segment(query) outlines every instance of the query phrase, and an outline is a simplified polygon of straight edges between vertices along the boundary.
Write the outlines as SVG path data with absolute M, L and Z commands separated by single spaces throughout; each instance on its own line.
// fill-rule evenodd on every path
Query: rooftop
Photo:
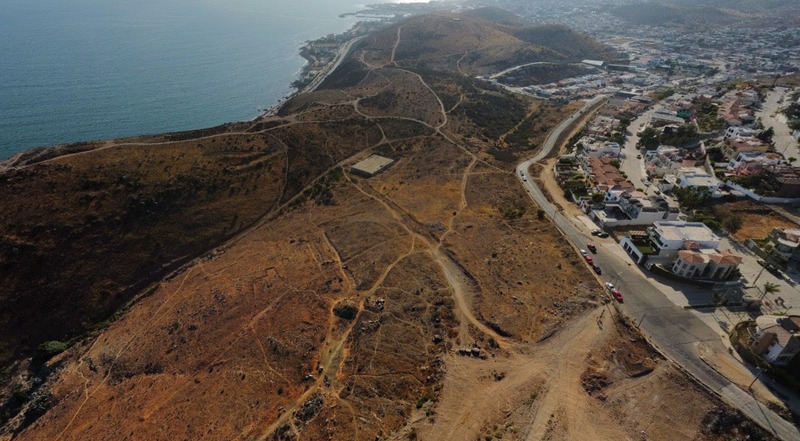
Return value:
M 704 173 L 699 173 L 697 174 L 693 173 L 682 175 L 683 181 L 686 185 L 694 187 L 713 187 L 719 185 L 720 181 L 714 176 Z
M 796 315 L 786 316 L 763 315 L 756 318 L 756 325 L 764 332 L 775 334 L 780 345 L 785 347 L 793 336 L 796 335 L 800 326 L 800 316 Z
M 395 160 L 374 154 L 352 166 L 351 170 L 355 173 L 371 177 L 389 167 Z
M 655 228 L 662 238 L 669 241 L 719 241 L 720 239 L 715 233 L 704 224 L 700 222 L 666 221 L 654 223 Z

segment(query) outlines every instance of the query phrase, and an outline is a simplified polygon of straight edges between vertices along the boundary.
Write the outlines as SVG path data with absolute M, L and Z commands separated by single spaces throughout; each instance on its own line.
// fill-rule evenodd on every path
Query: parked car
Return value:
M 644 186 L 650 186 L 651 184 L 651 182 L 649 180 L 645 179 L 643 179 L 642 182 Z
M 782 274 L 780 270 L 771 263 L 766 262 L 762 260 L 758 260 L 757 263 L 762 266 L 769 272 L 775 276 L 778 277 L 782 277 Z
M 602 273 L 601 269 L 598 265 L 594 264 L 593 263 L 592 268 L 596 274 L 601 275 Z
M 641 154 L 637 154 L 636 158 L 639 159 L 643 158 L 642 157 L 642 156 Z
M 614 287 L 615 286 L 611 283 L 607 282 L 605 285 L 610 294 L 619 302 L 622 303 L 623 301 L 623 297 L 618 289 Z
M 591 256 L 587 254 L 587 255 L 584 256 L 585 260 L 591 265 L 595 264 L 594 263 L 593 260 Z
M 582 249 L 581 248 L 580 252 L 583 257 L 587 257 L 589 254 L 586 250 Z
M 593 253 L 597 253 L 596 246 L 592 243 L 588 243 L 587 246 L 588 249 Z
M 607 232 L 599 230 L 594 230 L 593 232 L 592 230 L 592 235 L 596 236 L 600 238 L 605 238 L 609 237 L 609 234 Z

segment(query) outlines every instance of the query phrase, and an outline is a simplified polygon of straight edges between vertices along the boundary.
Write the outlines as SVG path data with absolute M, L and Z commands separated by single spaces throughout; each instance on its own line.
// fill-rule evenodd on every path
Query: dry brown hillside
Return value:
M 21 311 L 3 316 L 5 360 L 18 360 L 4 371 L 0 440 L 183 440 L 572 439 L 675 439 L 672 427 L 680 427 L 681 439 L 769 438 L 695 386 L 648 347 L 638 334 L 604 305 L 601 286 L 577 254 L 519 186 L 512 168 L 541 143 L 549 130 L 581 104 L 559 105 L 517 97 L 461 74 L 397 61 L 397 49 L 423 39 L 417 32 L 444 32 L 417 23 L 451 21 L 451 17 L 416 18 L 361 44 L 319 90 L 294 97 L 274 116 L 200 132 L 111 141 L 31 153 L 7 163 L 1 179 L 3 272 L 14 277 L 2 288 L 3 311 Z M 365 180 L 350 173 L 349 166 L 375 152 L 396 160 L 382 175 Z M 481 47 L 475 42 L 454 49 L 466 54 Z M 13 354 L 32 354 L 39 347 L 36 359 L 13 358 Z M 482 26 L 463 17 L 461 27 Z

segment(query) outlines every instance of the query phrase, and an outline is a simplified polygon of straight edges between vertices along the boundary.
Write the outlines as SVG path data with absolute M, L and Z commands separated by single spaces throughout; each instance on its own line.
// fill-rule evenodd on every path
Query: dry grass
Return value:
M 537 218 L 536 208 L 509 169 L 526 151 L 499 138 L 529 121 L 536 133 L 527 138 L 537 143 L 572 107 L 544 107 L 482 87 L 470 78 L 421 69 L 434 58 L 420 57 L 419 76 L 391 63 L 393 50 L 411 61 L 409 49 L 419 46 L 426 21 L 414 19 L 398 33 L 396 28 L 364 41 L 348 63 L 369 72 L 348 90 L 316 92 L 289 100 L 279 116 L 202 132 L 107 143 L 105 149 L 60 158 L 3 173 L 4 244 L 18 243 L 27 259 L 18 266 L 48 273 L 62 285 L 45 286 L 40 275 L 21 272 L 10 287 L 20 288 L 27 279 L 40 283 L 21 293 L 17 305 L 33 299 L 50 302 L 65 292 L 78 293 L 55 305 L 54 317 L 77 321 L 107 307 L 106 297 L 126 302 L 123 288 L 136 281 L 160 281 L 119 319 L 50 362 L 55 371 L 41 391 L 50 395 L 52 408 L 27 428 L 19 417 L 3 429 L 20 440 L 149 439 L 309 439 L 364 440 L 402 436 L 419 427 L 424 439 L 473 439 L 480 434 L 522 439 L 515 427 L 554 439 L 623 439 L 638 435 L 634 413 L 619 424 L 612 406 L 593 413 L 597 400 L 584 391 L 580 379 L 592 350 L 605 351 L 609 329 L 596 329 L 586 311 L 596 305 L 600 286 L 549 220 Z M 375 151 L 393 157 L 398 162 L 380 176 L 367 180 L 348 175 L 345 167 Z M 459 45 L 458 50 L 493 41 L 500 48 L 510 37 L 493 32 L 469 37 L 442 36 L 438 44 Z M 458 109 L 485 100 L 519 118 L 501 121 Z M 430 23 L 460 32 L 483 29 L 483 25 L 436 15 Z M 625 358 L 615 384 L 642 385 L 653 373 L 631 380 L 637 360 Z M 647 403 L 643 387 L 615 390 L 613 385 L 604 391 L 609 401 L 626 393 L 632 402 Z M 620 340 L 619 355 L 647 353 L 639 341 Z M 50 332 L 32 319 L 35 303 L 26 304 L 29 331 Z M 651 409 L 673 408 L 682 400 L 650 401 Z M 482 55 L 472 63 L 519 50 L 516 46 Z M 668 385 L 697 395 L 681 376 Z M 707 397 L 691 395 L 693 410 L 708 405 Z M 380 102 L 389 90 L 395 95 L 389 106 Z M 79 287 L 96 285 L 106 290 L 84 292 Z M 697 428 L 696 420 L 686 419 L 687 433 Z M 59 186 L 70 194 L 62 199 L 53 189 Z M 164 279 L 158 271 L 172 270 L 187 263 Z M 597 356 L 597 369 L 612 370 Z M 156 269 L 137 266 L 149 258 Z M 4 308 L 15 290 L 6 290 Z M 4 246 L 6 260 L 14 247 Z

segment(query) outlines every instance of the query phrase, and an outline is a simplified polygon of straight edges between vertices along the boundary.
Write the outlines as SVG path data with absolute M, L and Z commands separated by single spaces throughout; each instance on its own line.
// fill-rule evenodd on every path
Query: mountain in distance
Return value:
M 790 0 L 751 1 L 709 0 L 694 1 L 687 0 L 672 0 L 664 2 L 646 1 L 636 1 L 623 6 L 618 6 L 611 9 L 612 13 L 634 24 L 641 25 L 651 25 L 671 23 L 683 25 L 695 25 L 699 26 L 711 24 L 721 25 L 737 23 L 743 25 L 754 26 L 798 23 L 800 19 L 800 13 L 795 2 Z
M 412 18 L 363 38 L 318 89 L 292 97 L 273 115 L 203 130 L 60 146 L 24 152 L 4 162 L 0 174 L 0 334 L 2 338 L 1 439 L 29 440 L 142 439 L 258 440 L 519 439 L 533 434 L 562 439 L 634 439 L 646 430 L 649 439 L 729 439 L 740 434 L 763 436 L 759 429 L 692 382 L 649 347 L 631 323 L 598 314 L 604 290 L 572 246 L 533 203 L 517 179 L 515 165 L 541 145 L 552 128 L 582 107 L 582 103 L 560 104 L 513 95 L 474 76 L 517 63 L 611 56 L 603 47 L 559 28 L 527 29 L 463 14 L 436 14 Z M 350 166 L 374 153 L 395 160 L 390 169 L 369 179 L 350 173 Z M 547 29 L 573 42 L 558 41 Z

